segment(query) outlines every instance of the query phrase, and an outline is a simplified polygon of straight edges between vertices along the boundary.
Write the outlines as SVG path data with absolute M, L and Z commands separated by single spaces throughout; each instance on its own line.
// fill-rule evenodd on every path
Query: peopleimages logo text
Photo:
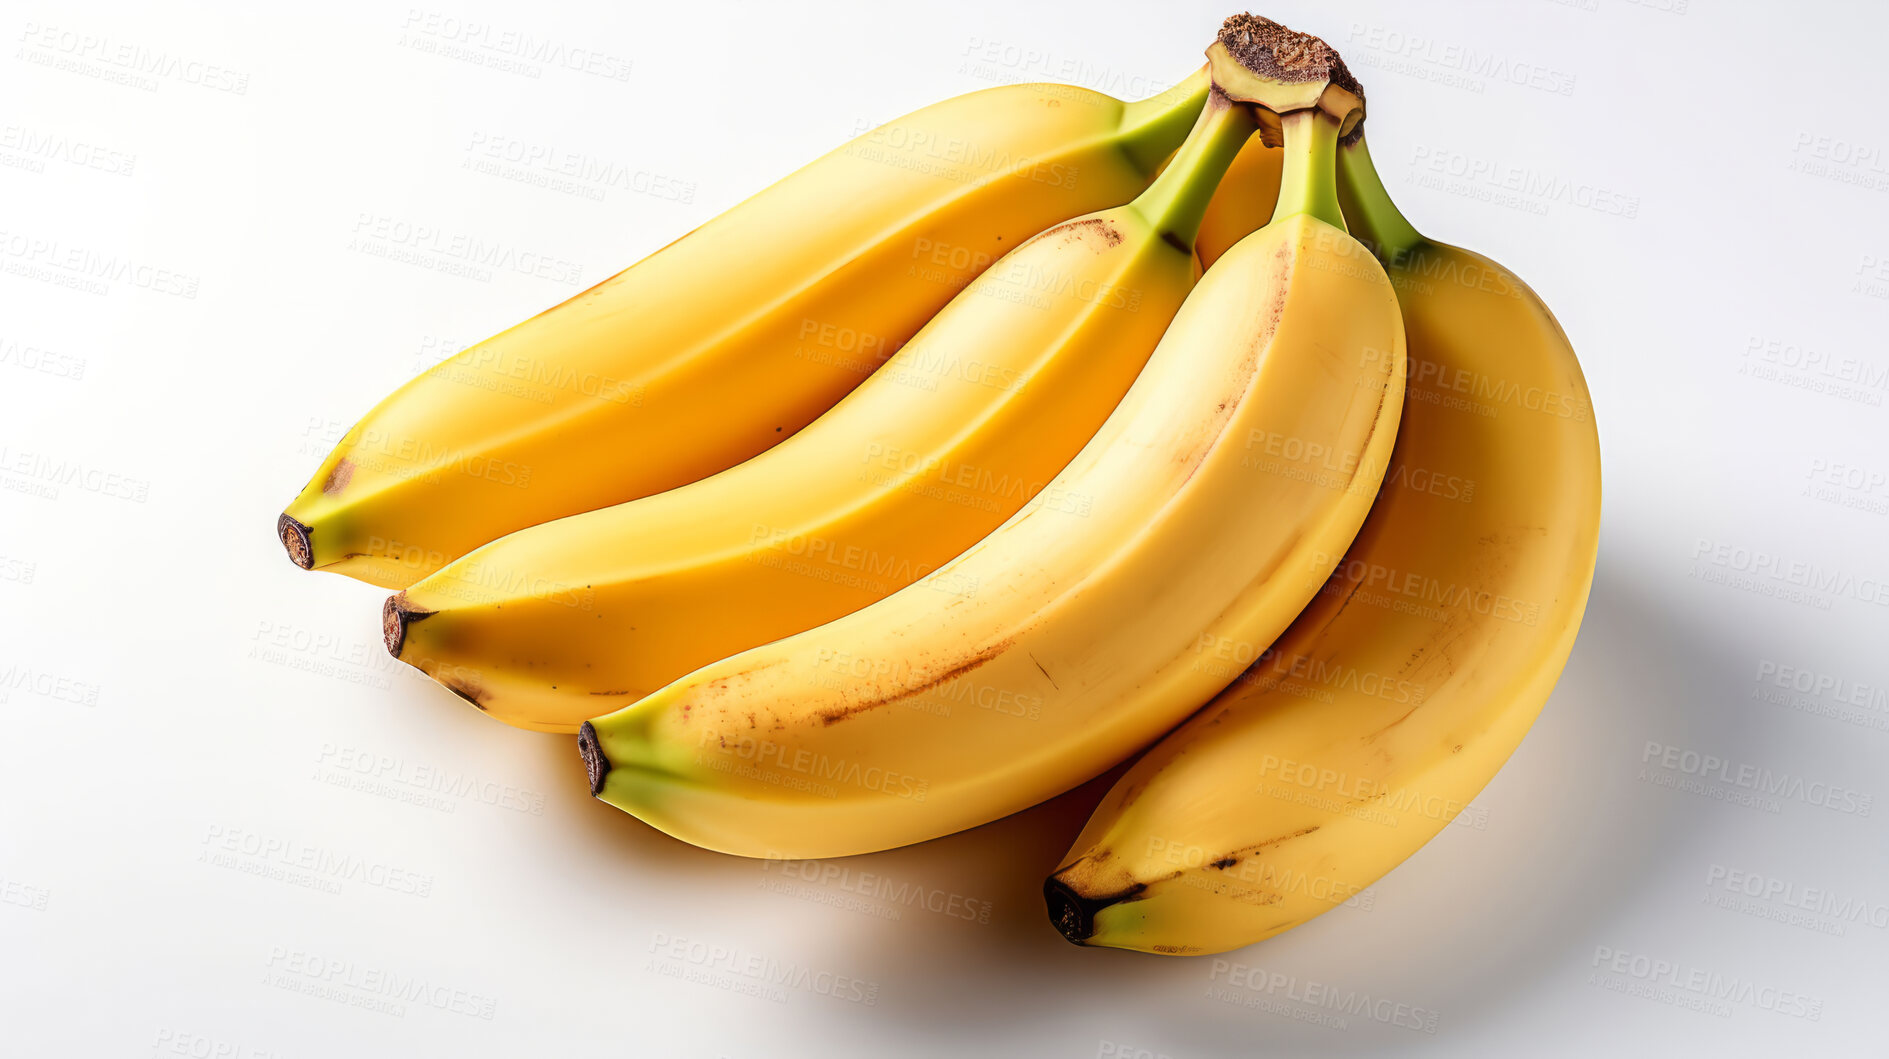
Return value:
M 1643 747 L 1642 763 L 1702 780 L 1713 781 L 1753 792 L 1795 800 L 1843 814 L 1869 817 L 1873 810 L 1873 795 L 1824 782 L 1808 780 L 1803 777 L 1650 740 Z

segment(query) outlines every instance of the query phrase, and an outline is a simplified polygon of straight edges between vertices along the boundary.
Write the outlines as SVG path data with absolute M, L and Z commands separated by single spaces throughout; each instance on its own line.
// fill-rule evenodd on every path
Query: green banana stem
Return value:
M 1211 84 L 1207 67 L 1203 66 L 1171 88 L 1149 98 L 1124 104 L 1118 127 L 1121 133 L 1120 147 L 1142 172 L 1153 173 L 1173 149 L 1172 145 L 1195 120 L 1207 98 Z
M 1339 159 L 1339 194 L 1345 215 L 1352 221 L 1353 230 L 1378 258 L 1388 264 L 1405 261 L 1426 240 L 1399 211 L 1391 200 L 1372 161 L 1361 131 L 1354 143 L 1341 149 Z
M 1306 214 L 1346 231 L 1336 183 L 1339 122 L 1316 108 L 1290 111 L 1282 116 L 1284 154 L 1280 188 L 1274 213 L 1269 223 L 1276 224 L 1296 214 Z
M 1191 252 L 1207 207 L 1229 166 L 1258 125 L 1251 106 L 1231 101 L 1224 93 L 1212 90 L 1191 132 L 1161 175 L 1131 205 L 1172 243 Z

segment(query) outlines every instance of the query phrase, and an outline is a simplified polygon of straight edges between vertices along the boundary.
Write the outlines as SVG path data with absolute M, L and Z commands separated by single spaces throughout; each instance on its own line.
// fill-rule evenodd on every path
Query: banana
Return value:
M 947 100 L 870 131 L 799 170 L 608 280 L 425 371 L 388 397 L 346 434 L 276 523 L 292 561 L 399 589 L 505 532 L 673 488 L 733 466 L 800 430 L 860 382 L 987 265 L 1031 235 L 1068 218 L 1124 203 L 1142 191 L 1194 122 L 1208 91 L 1204 69 L 1169 91 L 1135 104 L 1057 84 L 1004 86 Z
M 1265 143 L 1265 137 L 1255 136 L 1248 140 L 1225 174 L 1222 184 L 1230 193 L 1215 195 L 1207 208 L 1196 241 L 1196 253 L 1203 268 L 1208 268 L 1241 239 L 1264 226 L 1273 213 L 1281 181 L 1282 153 L 1276 145 Z
M 936 569 L 998 527 L 1070 461 L 1121 400 L 1197 279 L 1192 240 L 1214 188 L 1256 123 L 1251 107 L 1216 100 L 1203 108 L 1194 133 L 1152 186 L 1132 203 L 1059 224 L 1025 242 L 981 275 L 856 390 L 792 438 L 733 468 L 682 488 L 517 531 L 457 559 L 389 600 L 383 614 L 388 649 L 494 716 L 521 727 L 572 733 L 616 696 L 640 698 L 699 667 L 856 611 Z
M 910 587 L 831 623 L 707 666 L 580 730 L 579 743 L 594 794 L 683 840 L 745 856 L 826 857 L 890 848 L 974 826 L 1026 807 L 1095 775 L 1160 735 L 1231 681 L 1199 647 L 1223 639 L 1268 642 L 1306 605 L 1363 521 L 1388 458 L 1402 401 L 1403 331 L 1384 270 L 1341 228 L 1333 174 L 1337 140 L 1362 114 L 1355 83 L 1320 40 L 1277 29 L 1208 50 L 1215 82 L 1231 99 L 1272 108 L 1287 150 L 1278 217 L 1224 256 L 1196 286 L 1120 406 L 1049 488 L 976 546 Z M 1089 498 L 1080 510 L 1047 497 Z
M 1345 214 L 1387 263 L 1402 307 L 1410 354 L 1408 400 L 1392 464 L 1368 522 L 1315 602 L 1229 689 L 1143 757 L 1109 792 L 1044 888 L 1051 920 L 1074 943 L 1165 953 L 1218 953 L 1270 937 L 1348 901 L 1434 837 L 1493 777 L 1533 723 L 1562 670 L 1578 631 L 1596 560 L 1601 482 L 1598 442 L 1580 364 L 1550 311 L 1521 280 L 1485 257 L 1423 238 L 1393 207 L 1361 141 L 1343 151 Z M 1243 643 L 1226 653 L 1232 667 L 1254 661 Z

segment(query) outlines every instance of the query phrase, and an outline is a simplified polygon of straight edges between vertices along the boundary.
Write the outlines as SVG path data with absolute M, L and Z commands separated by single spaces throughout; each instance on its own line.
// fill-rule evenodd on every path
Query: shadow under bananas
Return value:
M 1167 1052 L 1301 1055 L 1319 1051 L 1438 1045 L 1464 1028 L 1494 1017 L 1519 998 L 1586 967 L 1597 944 L 1630 945 L 1645 933 L 1612 929 L 1639 892 L 1666 886 L 1676 907 L 1699 890 L 1689 871 L 1711 858 L 1695 851 L 1737 810 L 1636 781 L 1643 745 L 1651 739 L 1762 759 L 1763 728 L 1735 705 L 1749 694 L 1749 654 L 1699 615 L 1685 613 L 1686 597 L 1664 593 L 1621 563 L 1602 562 L 1574 653 L 1540 721 L 1477 805 L 1487 809 L 1487 827 L 1452 826 L 1372 888 L 1371 906 L 1340 908 L 1282 936 L 1219 957 L 1343 994 L 1358 993 L 1436 1015 L 1433 1036 L 1401 1017 L 1349 1016 L 1342 1029 L 1282 1012 L 1320 1009 L 1291 999 L 1291 987 L 1258 993 L 1215 972 L 1215 956 L 1179 959 L 1069 946 L 1048 924 L 1039 887 L 1119 771 L 1027 812 L 960 835 L 852 861 L 912 879 L 945 879 L 990 895 L 996 907 L 988 930 L 894 929 L 865 925 L 854 931 L 859 962 L 897 968 L 878 1005 L 878 1017 L 895 1018 L 917 1033 L 978 1034 L 962 1017 L 971 1010 L 990 1035 L 1048 1020 Z M 1094 1050 L 1092 1036 L 1070 1046 Z M 1274 1006 L 1239 1006 L 1258 997 Z
M 1367 930 L 1334 931 L 1342 937 L 1292 939 L 1304 953 L 1320 941 L 1341 943 L 1333 962 L 1369 969 L 1374 993 L 1425 1004 L 1456 1030 L 1496 1018 L 1532 994 L 1583 988 L 1597 946 L 1632 949 L 1649 939 L 1648 912 L 1681 912 L 1696 901 L 1714 854 L 1725 851 L 1717 833 L 1742 826 L 1739 809 L 1642 781 L 1643 749 L 1651 740 L 1752 760 L 1765 760 L 1768 720 L 1747 708 L 1754 651 L 1750 631 L 1725 628 L 1686 594 L 1661 587 L 1671 573 L 1636 570 L 1630 556 L 1608 557 L 1605 541 L 1580 638 L 1548 706 L 1515 755 L 1475 803 L 1487 809 L 1487 831 L 1450 827 L 1377 885 L 1381 899 Z
M 762 862 L 698 850 L 586 796 L 570 739 L 538 740 L 546 767 L 571 773 L 545 810 L 593 854 L 573 870 L 609 879 L 610 904 L 571 910 L 620 952 L 641 952 L 653 931 L 753 947 L 785 959 L 876 983 L 875 1002 L 855 1010 L 859 1019 L 962 1045 L 1067 1033 L 1073 1054 L 1093 1054 L 1099 1036 L 1171 1053 L 1280 1054 L 1436 1045 L 1585 965 L 1596 944 L 1632 943 L 1609 929 L 1636 895 L 1673 874 L 1730 809 L 1635 781 L 1642 747 L 1649 738 L 1762 758 L 1759 730 L 1726 706 L 1749 694 L 1748 654 L 1620 563 L 1603 561 L 1570 663 L 1541 719 L 1477 805 L 1487 808 L 1487 829 L 1452 826 L 1372 888 L 1371 906 L 1341 908 L 1275 939 L 1219 957 L 1175 958 L 1071 946 L 1048 924 L 1040 885 L 1124 766 L 1042 805 L 973 830 L 902 849 L 819 862 Z M 1341 1027 L 1281 1013 L 1294 1005 L 1285 992 L 1261 994 L 1229 983 L 1216 958 L 1437 1014 L 1434 1037 L 1393 1020 L 1353 1016 Z M 679 882 L 693 897 L 686 909 L 670 907 Z

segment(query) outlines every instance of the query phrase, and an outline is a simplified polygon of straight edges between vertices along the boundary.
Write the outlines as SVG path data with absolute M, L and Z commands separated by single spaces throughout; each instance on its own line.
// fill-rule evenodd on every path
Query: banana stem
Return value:
M 1281 115 L 1284 154 L 1280 188 L 1274 213 L 1269 223 L 1276 223 L 1302 212 L 1345 231 L 1345 226 L 1336 186 L 1337 145 L 1340 126 L 1336 119 L 1316 108 L 1306 108 Z
M 1193 124 L 1207 98 L 1211 84 L 1207 67 L 1203 66 L 1171 88 L 1149 98 L 1124 104 L 1118 127 L 1121 132 L 1121 148 L 1143 173 L 1153 173 L 1172 150 L 1171 146 L 1182 129 Z
M 1404 261 L 1425 239 L 1398 210 L 1390 198 L 1372 161 L 1362 131 L 1354 142 L 1340 150 L 1338 164 L 1338 187 L 1344 213 L 1352 223 L 1352 229 L 1380 260 L 1390 264 Z
M 1233 102 L 1225 94 L 1214 88 L 1189 135 L 1167 167 L 1148 189 L 1131 205 L 1171 242 L 1191 252 L 1207 207 L 1229 166 L 1249 137 L 1257 130 L 1257 118 L 1250 106 Z

